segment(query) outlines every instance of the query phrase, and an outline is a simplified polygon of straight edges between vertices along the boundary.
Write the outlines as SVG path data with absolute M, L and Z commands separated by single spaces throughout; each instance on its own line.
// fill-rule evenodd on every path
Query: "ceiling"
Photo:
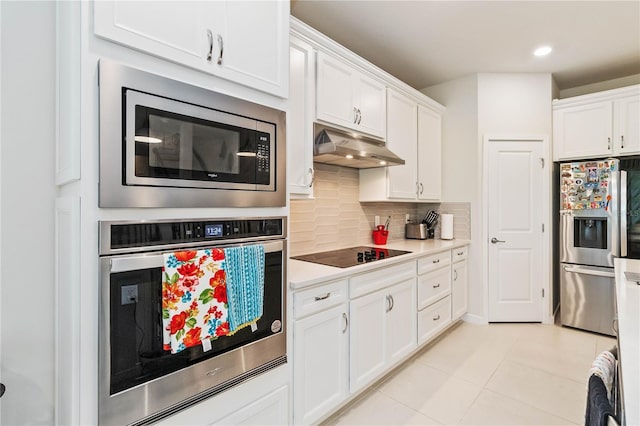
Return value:
M 292 0 L 291 14 L 413 87 L 419 89 L 478 72 L 551 72 L 560 90 L 640 73 L 640 1 L 448 1 Z M 533 49 L 545 44 L 552 46 L 553 52 L 544 58 L 533 57 Z

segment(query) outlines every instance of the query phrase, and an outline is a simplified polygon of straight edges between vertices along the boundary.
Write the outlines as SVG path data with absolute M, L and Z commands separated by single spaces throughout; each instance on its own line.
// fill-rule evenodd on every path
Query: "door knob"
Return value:
M 503 240 L 498 240 L 498 239 L 494 237 L 490 240 L 492 244 L 501 243 L 507 242 Z

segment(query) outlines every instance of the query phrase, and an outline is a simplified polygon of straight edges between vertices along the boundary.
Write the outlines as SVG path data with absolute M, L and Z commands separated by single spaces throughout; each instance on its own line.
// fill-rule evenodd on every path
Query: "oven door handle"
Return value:
M 614 272 L 604 271 L 592 269 L 588 269 L 583 267 L 576 267 L 564 266 L 563 268 L 565 272 L 569 272 L 581 274 L 599 276 L 601 277 L 614 278 L 615 276 Z
M 146 254 L 148 255 L 143 255 L 120 257 L 115 257 L 110 259 L 110 272 L 114 273 L 163 267 L 164 263 L 164 256 L 161 254 Z M 266 254 L 283 250 L 284 244 L 283 240 L 262 243 Z M 226 246 L 226 247 L 239 246 L 237 245 Z

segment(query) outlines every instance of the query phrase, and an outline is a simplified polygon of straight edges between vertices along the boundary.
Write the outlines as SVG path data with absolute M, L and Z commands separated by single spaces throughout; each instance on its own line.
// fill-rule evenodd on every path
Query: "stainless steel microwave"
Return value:
M 280 207 L 286 204 L 285 125 L 285 112 L 132 68 L 104 59 L 99 62 L 100 130 L 100 164 L 99 207 Z

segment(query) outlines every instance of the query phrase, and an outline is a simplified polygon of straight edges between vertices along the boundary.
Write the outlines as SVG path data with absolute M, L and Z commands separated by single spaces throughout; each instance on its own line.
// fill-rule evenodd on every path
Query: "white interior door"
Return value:
M 496 141 L 488 140 L 488 222 L 489 298 L 488 317 L 490 322 L 542 322 L 543 311 L 542 307 L 543 271 L 542 251 L 543 193 L 543 159 L 542 141 Z

